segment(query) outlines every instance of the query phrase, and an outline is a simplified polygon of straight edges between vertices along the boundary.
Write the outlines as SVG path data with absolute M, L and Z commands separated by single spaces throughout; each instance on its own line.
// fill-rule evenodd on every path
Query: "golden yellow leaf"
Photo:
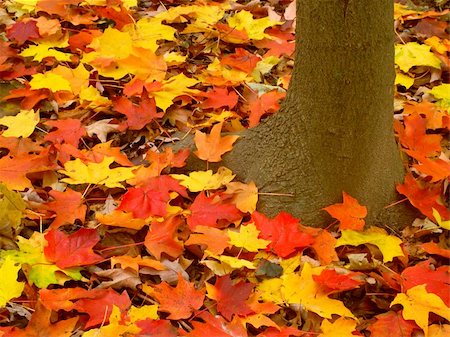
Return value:
M 405 44 L 399 44 L 395 45 L 395 62 L 399 67 L 402 71 L 407 72 L 414 66 L 428 66 L 439 69 L 441 68 L 441 63 L 439 58 L 433 54 L 430 50 L 431 47 L 426 45 L 420 44 L 416 42 L 410 42 Z
M 281 276 L 283 283 L 283 291 L 285 301 L 290 304 L 301 304 L 308 310 L 316 313 L 322 317 L 327 318 L 331 318 L 333 314 L 354 318 L 354 316 L 350 310 L 346 308 L 341 301 L 329 298 L 327 295 L 321 292 L 316 282 L 313 280 L 312 275 L 314 274 L 318 275 L 323 269 L 323 267 L 313 268 L 309 263 L 305 263 L 301 271 L 301 274 L 295 273 L 286 274 Z
M 438 224 L 440 226 L 445 229 L 450 230 L 450 220 L 445 220 L 447 221 L 442 220 L 442 219 L 439 213 L 436 209 L 433 208 L 432 211 L 432 213 Z
M 228 184 L 236 176 L 232 174 L 232 171 L 225 167 L 220 167 L 214 175 L 212 170 L 202 171 L 195 171 L 190 173 L 189 176 L 181 174 L 171 174 L 172 177 L 180 181 L 181 185 L 186 187 L 192 192 L 197 192 L 205 190 L 217 189 L 224 185 Z
M 69 82 L 70 86 L 70 91 L 76 95 L 78 95 L 83 88 L 87 88 L 89 85 L 89 80 L 90 72 L 86 70 L 86 69 L 81 62 L 77 67 L 73 69 L 65 66 L 59 65 L 56 68 L 52 69 L 51 73 L 61 76 Z M 49 72 L 45 73 L 48 74 Z
M 22 110 L 15 116 L 7 116 L 0 118 L 0 124 L 8 127 L 9 128 L 2 133 L 2 137 L 21 137 L 26 138 L 30 136 L 33 132 L 36 126 L 40 122 L 39 112 L 34 113 L 34 110 Z
M 314 312 L 324 318 L 331 318 L 333 314 L 354 318 L 354 316 L 350 310 L 346 308 L 341 301 L 329 298 L 327 295 L 321 292 L 319 287 L 311 276 L 320 274 L 324 267 L 313 268 L 309 263 L 305 263 L 300 274 L 294 272 L 285 274 L 277 279 L 264 280 L 258 286 L 258 290 L 261 291 L 263 299 L 272 301 L 279 304 L 283 303 L 294 304 L 300 304 L 307 310 Z
M 218 260 L 223 263 L 227 265 L 233 269 L 239 269 L 245 267 L 249 269 L 256 269 L 256 266 L 254 262 L 243 259 L 240 259 L 235 257 L 223 255 L 215 255 L 210 252 L 206 249 L 205 254 L 208 256 Z
M 341 317 L 336 320 L 337 321 L 331 322 L 328 320 L 324 319 L 321 325 L 321 329 L 323 333 L 317 337 L 352 337 L 356 336 L 352 334 L 356 329 L 357 322 L 353 319 Z
M 181 73 L 168 79 L 168 80 L 163 81 L 160 90 L 150 92 L 149 95 L 153 96 L 156 102 L 156 106 L 160 108 L 164 111 L 173 104 L 173 99 L 179 96 L 198 92 L 197 90 L 188 88 L 198 83 L 198 81 L 192 78 L 188 78 L 188 77 Z
M 432 49 L 441 54 L 445 54 L 448 50 L 447 51 L 447 46 L 444 44 L 440 38 L 436 36 L 432 36 L 424 41 L 425 44 L 429 45 Z
M 407 290 L 406 294 L 402 293 L 397 294 L 393 301 L 391 303 L 391 307 L 395 304 L 401 304 L 403 308 L 402 314 L 405 320 L 414 320 L 416 323 L 424 332 L 425 337 L 429 337 L 428 324 L 428 318 L 430 311 L 450 321 L 450 308 L 448 308 L 440 297 L 433 293 L 428 293 L 426 290 L 426 284 L 421 284 Z M 430 337 L 434 337 L 432 334 Z
M 254 19 L 253 14 L 245 10 L 241 10 L 234 15 L 228 18 L 227 22 L 230 27 L 239 30 L 245 30 L 249 38 L 255 40 L 261 40 L 267 37 L 271 37 L 264 33 L 267 28 L 282 24 L 281 22 L 273 21 L 268 17 L 266 17 L 259 19 Z
M 261 239 L 257 239 L 260 232 L 256 228 L 256 227 L 252 222 L 246 226 L 239 226 L 239 232 L 229 230 L 228 233 L 229 238 L 229 242 L 236 247 L 243 248 L 250 252 L 256 252 L 260 249 L 266 248 L 271 241 Z
M 124 188 L 120 182 L 133 178 L 134 174 L 133 171 L 138 167 L 132 167 L 126 168 L 122 167 L 110 169 L 109 166 L 114 162 L 115 158 L 104 156 L 102 163 L 91 163 L 85 164 L 78 158 L 74 160 L 66 162 L 64 166 L 65 170 L 59 170 L 58 172 L 70 177 L 61 179 L 61 181 L 71 184 L 92 184 L 105 185 L 106 187 L 113 188 L 115 187 Z
M 131 37 L 128 32 L 122 32 L 114 28 L 108 27 L 103 33 L 102 35 L 93 39 L 92 43 L 87 46 L 93 49 L 104 58 L 122 59 L 128 57 L 130 54 L 133 46 L 133 42 Z
M 87 4 L 93 6 L 110 6 L 110 2 L 107 0 L 85 0 L 84 2 L 83 0 L 83 5 Z M 130 9 L 132 7 L 136 7 L 137 5 L 137 0 L 121 0 L 121 1 L 123 5 L 126 9 Z M 118 10 L 119 12 L 120 8 L 121 7 L 117 6 L 112 6 L 112 8 L 114 8 Z M 25 0 L 21 0 L 23 1 Z
M 386 262 L 392 261 L 394 257 L 404 256 L 403 252 L 400 246 L 402 244 L 402 240 L 400 238 L 386 234 L 386 233 L 382 228 L 372 227 L 367 230 L 363 232 L 350 230 L 342 230 L 342 236 L 336 241 L 336 247 L 344 245 L 348 245 L 357 246 L 363 244 L 372 244 L 377 246 L 380 250 L 383 256 L 383 261 Z
M 83 333 L 82 337 L 113 337 L 129 335 L 134 335 L 138 334 L 141 330 L 134 322 L 122 322 L 121 313 L 120 309 L 114 304 L 112 311 L 109 317 L 109 324 L 104 325 L 97 329 L 92 329 L 88 331 Z
M 397 70 L 395 80 L 395 84 L 399 84 L 403 86 L 407 89 L 409 89 L 414 83 L 414 78 L 412 78 L 409 76 L 398 71 Z
M 11 257 L 7 256 L 1 263 L 0 270 L 0 275 L 2 275 L 2 280 L 0 284 L 0 308 L 4 307 L 7 303 L 9 301 L 14 298 L 19 297 L 22 293 L 25 284 L 22 282 L 18 282 L 17 279 L 18 273 L 21 268 L 20 264 L 16 264 Z
M 235 204 L 238 209 L 244 213 L 249 212 L 251 213 L 255 211 L 258 199 L 258 190 L 254 182 L 250 182 L 246 184 L 239 182 L 231 182 L 226 185 L 227 190 L 224 192 L 227 194 L 233 194 L 232 200 Z
M 221 156 L 225 153 L 231 151 L 233 143 L 240 137 L 238 136 L 227 136 L 221 137 L 221 131 L 223 123 L 219 123 L 214 126 L 211 130 L 210 134 L 208 135 L 200 131 L 196 131 L 194 138 L 195 144 L 198 150 L 193 153 L 201 159 L 211 162 L 218 162 L 222 160 Z
M 128 310 L 128 316 L 131 322 L 133 323 L 140 320 L 150 319 L 155 320 L 159 319 L 159 317 L 157 313 L 158 309 L 158 305 L 154 304 L 152 305 L 145 305 L 141 307 L 137 307 L 133 306 Z
M 159 46 L 157 43 L 158 40 L 163 40 L 174 41 L 176 29 L 167 25 L 162 24 L 160 19 L 153 18 L 143 18 L 138 20 L 136 24 L 132 25 L 128 25 L 125 29 L 129 30 L 133 37 L 133 45 L 142 48 L 150 50 L 155 53 Z
M 31 81 L 29 82 L 31 89 L 35 90 L 40 89 L 44 89 L 44 88 L 48 89 L 53 92 L 62 91 L 68 91 L 72 92 L 71 86 L 69 81 L 61 75 L 51 72 L 47 72 L 43 74 L 38 73 L 38 74 L 33 75 Z
M 19 55 L 26 57 L 33 57 L 33 60 L 40 62 L 47 57 L 54 57 L 58 61 L 71 61 L 72 54 L 62 52 L 55 49 L 56 48 L 64 48 L 69 46 L 68 42 L 68 38 L 67 36 L 62 39 L 57 41 L 51 40 L 42 40 L 39 44 L 35 45 L 31 45 L 22 51 Z

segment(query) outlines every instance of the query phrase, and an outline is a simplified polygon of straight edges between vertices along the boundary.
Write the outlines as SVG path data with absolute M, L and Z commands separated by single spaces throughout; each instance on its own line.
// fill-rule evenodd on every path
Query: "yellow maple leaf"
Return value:
M 235 204 L 238 209 L 244 213 L 249 212 L 251 213 L 255 211 L 258 199 L 258 190 L 254 182 L 250 182 L 246 184 L 239 182 L 231 182 L 226 185 L 227 190 L 224 192 L 227 194 L 232 194 L 233 196 L 232 200 Z
M 236 247 L 243 248 L 250 252 L 256 252 L 260 249 L 265 249 L 271 241 L 261 239 L 257 239 L 260 232 L 256 228 L 256 227 L 252 222 L 246 226 L 240 226 L 239 232 L 229 230 L 228 233 L 229 238 L 229 242 Z
M 92 184 L 105 185 L 106 187 L 113 188 L 115 187 L 124 188 L 120 182 L 133 178 L 134 174 L 133 171 L 138 167 L 122 167 L 110 169 L 109 166 L 114 162 L 115 158 L 105 156 L 101 163 L 91 163 L 85 164 L 78 158 L 74 160 L 66 162 L 64 165 L 65 170 L 59 170 L 58 172 L 70 177 L 61 179 L 61 181 L 71 184 Z
M 280 277 L 262 281 L 258 286 L 258 290 L 261 291 L 261 296 L 263 300 L 269 300 L 279 304 L 283 303 L 294 304 L 300 304 L 307 310 L 314 312 L 324 318 L 331 318 L 333 314 L 348 317 L 355 318 L 349 309 L 347 309 L 341 301 L 329 298 L 326 294 L 322 293 L 317 283 L 313 280 L 312 276 L 320 274 L 324 267 L 313 268 L 309 263 L 304 263 L 300 276 L 297 272 L 285 273 Z
M 127 25 L 124 29 L 129 31 L 133 38 L 133 42 L 134 46 L 150 50 L 155 53 L 159 46 L 157 43 L 158 40 L 163 40 L 174 41 L 176 29 L 170 26 L 162 24 L 160 19 L 153 18 L 142 18 L 136 22 L 136 24 Z
M 357 322 L 353 319 L 341 317 L 336 320 L 337 321 L 331 322 L 328 320 L 324 319 L 321 325 L 321 329 L 323 333 L 317 337 L 352 337 L 356 336 L 352 334 L 356 329 Z
M 309 263 L 305 263 L 301 271 L 301 274 L 295 273 L 285 274 L 281 276 L 283 283 L 283 291 L 285 301 L 290 304 L 301 304 L 308 310 L 314 312 L 324 318 L 331 318 L 333 314 L 354 318 L 354 316 L 349 309 L 347 309 L 341 301 L 329 298 L 327 295 L 321 292 L 316 282 L 313 280 L 312 275 L 314 274 L 318 275 L 323 269 L 323 267 L 313 268 Z
M 132 322 L 122 322 L 121 314 L 121 310 L 115 305 L 113 305 L 112 311 L 109 317 L 109 324 L 101 326 L 101 327 L 96 329 L 92 329 L 82 334 L 83 337 L 112 337 L 128 335 L 133 335 L 137 334 L 142 330 Z
M 238 136 L 232 136 L 232 135 L 221 137 L 221 131 L 223 123 L 221 123 L 214 125 L 209 135 L 197 130 L 194 137 L 194 141 L 196 146 L 198 150 L 193 153 L 199 158 L 211 162 L 218 162 L 222 160 L 222 155 L 227 152 L 231 151 L 233 143 L 240 137 Z
M 66 36 L 62 39 L 58 40 L 54 40 L 50 39 L 41 41 L 36 45 L 31 45 L 22 51 L 19 55 L 26 57 L 33 57 L 33 60 L 40 62 L 47 57 L 53 57 L 59 61 L 71 61 L 72 54 L 66 53 L 59 51 L 54 48 L 64 48 L 69 46 L 68 41 L 68 36 Z
M 399 84 L 403 86 L 407 89 L 409 89 L 414 83 L 414 79 L 407 75 L 402 73 L 397 70 L 396 72 L 395 83 L 395 84 Z
M 395 62 L 399 67 L 402 71 L 407 72 L 414 66 L 428 66 L 439 69 L 441 68 L 441 63 L 439 58 L 433 54 L 430 50 L 431 47 L 423 44 L 422 45 L 416 42 L 410 42 L 405 44 L 399 44 L 395 45 Z
M 70 91 L 76 95 L 78 95 L 83 88 L 87 88 L 89 85 L 89 80 L 90 72 L 86 70 L 86 69 L 81 62 L 75 69 L 71 68 L 60 65 L 53 69 L 52 69 L 51 73 L 61 76 L 69 82 L 70 87 Z M 49 72 L 45 73 L 48 74 Z
M 110 2 L 106 0 L 86 0 L 84 1 L 83 1 L 82 5 L 101 6 L 110 6 Z M 121 0 L 121 2 L 126 9 L 130 9 L 131 7 L 135 7 L 138 5 L 137 0 Z M 112 6 L 112 8 L 117 9 L 117 11 L 121 11 L 119 6 Z
M 367 230 L 363 232 L 350 230 L 342 230 L 342 236 L 336 241 L 336 247 L 344 245 L 348 245 L 357 246 L 363 244 L 372 244 L 377 246 L 381 252 L 383 256 L 383 262 L 387 262 L 392 261 L 394 257 L 404 256 L 403 252 L 400 246 L 402 244 L 402 240 L 400 238 L 393 236 L 387 234 L 382 228 L 372 227 Z
M 22 282 L 18 282 L 17 279 L 18 273 L 21 268 L 21 265 L 14 262 L 11 257 L 7 256 L 2 262 L 0 269 L 0 275 L 2 275 L 2 280 L 0 284 L 0 308 L 4 307 L 7 303 L 9 301 L 14 298 L 19 297 L 22 293 L 25 284 Z
M 179 96 L 198 92 L 197 90 L 188 88 L 198 83 L 198 81 L 192 78 L 188 78 L 188 77 L 181 73 L 168 79 L 168 80 L 163 81 L 160 90 L 150 92 L 149 95 L 155 97 L 156 106 L 160 108 L 164 111 L 173 104 L 173 99 Z
M 31 81 L 29 82 L 31 89 L 35 90 L 40 89 L 44 89 L 44 88 L 48 89 L 53 92 L 62 91 L 68 91 L 72 92 L 71 85 L 69 81 L 61 75 L 51 72 L 45 72 L 47 73 L 40 74 L 40 73 L 33 75 Z
M 435 104 L 445 109 L 450 110 L 450 84 L 448 83 L 444 83 L 434 87 L 430 90 L 430 93 L 439 101 Z
M 236 257 L 223 255 L 215 255 L 211 252 L 207 250 L 205 250 L 205 255 L 206 255 L 215 259 L 225 264 L 233 269 L 247 268 L 250 269 L 256 269 L 256 266 L 254 262 L 243 259 L 240 259 Z
M 0 124 L 8 127 L 9 128 L 2 133 L 2 137 L 21 137 L 26 138 L 30 136 L 33 132 L 36 126 L 40 122 L 39 112 L 34 113 L 34 110 L 21 110 L 16 116 L 7 116 L 0 118 Z
M 450 321 L 450 308 L 448 308 L 440 297 L 433 293 L 428 293 L 426 290 L 426 284 L 421 284 L 407 290 L 406 294 L 402 293 L 397 294 L 393 301 L 391 303 L 391 307 L 395 304 L 401 304 L 403 308 L 402 314 L 405 320 L 414 320 L 416 323 L 424 332 L 425 337 L 429 337 L 428 324 L 428 318 L 430 311 Z
M 265 29 L 278 25 L 282 24 L 282 22 L 273 21 L 268 17 L 257 19 L 253 19 L 253 14 L 245 10 L 241 10 L 234 15 L 228 18 L 227 22 L 230 27 L 239 30 L 245 30 L 249 38 L 255 40 L 261 40 L 267 37 L 271 38 L 270 36 L 264 33 Z
M 133 46 L 133 42 L 129 32 L 122 32 L 114 28 L 108 27 L 101 36 L 95 37 L 88 47 L 93 48 L 101 57 L 105 58 L 122 59 L 128 57 L 130 54 Z
M 152 304 L 154 305 L 145 305 L 141 307 L 137 307 L 133 306 L 128 310 L 127 315 L 131 322 L 132 323 L 134 323 L 141 320 L 150 319 L 155 320 L 159 319 L 158 312 L 157 314 L 158 309 L 158 305 L 156 304 Z
M 202 171 L 196 171 L 189 173 L 189 176 L 181 174 L 171 174 L 172 177 L 180 181 L 181 185 L 186 187 L 192 192 L 199 192 L 204 190 L 208 190 L 217 189 L 224 185 L 228 184 L 235 176 L 232 171 L 225 167 L 220 167 L 214 175 L 212 170 Z

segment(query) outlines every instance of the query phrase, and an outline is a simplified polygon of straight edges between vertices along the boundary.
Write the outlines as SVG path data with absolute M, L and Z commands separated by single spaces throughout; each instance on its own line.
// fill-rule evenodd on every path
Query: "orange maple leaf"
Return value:
M 184 280 L 180 273 L 178 276 L 178 282 L 176 287 L 174 288 L 170 286 L 165 282 L 155 286 L 153 288 L 144 286 L 144 291 L 154 298 L 160 303 L 159 310 L 170 314 L 167 318 L 172 320 L 185 319 L 190 317 L 193 312 L 202 306 L 205 295 L 205 289 L 195 290 L 194 285 L 188 281 Z
M 221 131 L 223 123 L 215 124 L 212 129 L 210 134 L 208 135 L 200 131 L 196 131 L 194 139 L 198 151 L 195 151 L 194 154 L 201 159 L 211 162 L 218 162 L 222 160 L 221 156 L 225 153 L 230 151 L 234 142 L 240 137 L 238 136 L 229 136 L 221 137 Z
M 343 203 L 331 205 L 327 207 L 323 208 L 323 210 L 327 211 L 329 214 L 340 222 L 339 228 L 342 230 L 346 229 L 357 230 L 362 230 L 366 222 L 362 219 L 365 218 L 367 214 L 367 207 L 360 205 L 357 200 L 349 195 L 345 192 L 343 192 Z

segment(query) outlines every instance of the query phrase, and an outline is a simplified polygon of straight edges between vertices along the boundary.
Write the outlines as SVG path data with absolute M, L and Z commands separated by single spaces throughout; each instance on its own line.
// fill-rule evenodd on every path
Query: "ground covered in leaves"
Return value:
M 450 213 L 448 203 L 450 107 L 448 9 L 395 4 L 396 72 L 395 130 L 410 172 L 397 190 L 424 215 L 404 230 L 371 227 L 363 222 L 368 210 L 344 191 L 342 203 L 323 208 L 335 219 L 326 230 L 307 227 L 285 212 L 271 219 L 256 211 L 258 186 L 235 181 L 233 173 L 223 166 L 216 172 L 207 169 L 207 162 L 219 162 L 224 153 L 231 150 L 236 137 L 220 135 L 254 126 L 277 111 L 287 89 L 293 64 L 295 3 L 288 0 L 212 1 L 60 0 L 3 0 L 0 9 L 0 249 L 0 336 L 67 336 L 250 337 L 301 336 L 340 337 L 363 336 L 443 337 L 450 335 L 449 246 Z M 185 149 L 173 152 L 174 133 L 195 134 L 195 153 Z M 187 172 L 182 169 L 189 155 L 205 160 L 205 171 Z

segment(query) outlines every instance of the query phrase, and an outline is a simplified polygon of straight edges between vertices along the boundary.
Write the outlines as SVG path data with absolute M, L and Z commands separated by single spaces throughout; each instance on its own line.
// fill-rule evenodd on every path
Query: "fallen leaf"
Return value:
M 357 200 L 349 195 L 345 192 L 343 192 L 343 203 L 339 204 L 336 204 L 322 208 L 326 211 L 340 222 L 339 226 L 340 230 L 354 230 L 358 231 L 363 230 L 365 223 L 364 219 L 367 214 L 367 207 L 360 205 Z
M 194 311 L 198 310 L 203 304 L 203 300 L 205 296 L 205 289 L 195 290 L 194 285 L 188 281 L 184 280 L 180 273 L 178 276 L 178 282 L 176 287 L 174 288 L 170 286 L 165 282 L 163 282 L 158 285 L 151 287 L 144 287 L 145 292 L 156 299 L 160 304 L 158 310 L 169 313 L 168 319 L 176 320 L 179 319 L 185 319 L 190 317 Z
M 59 267 L 63 269 L 78 266 L 95 264 L 103 260 L 101 256 L 94 253 L 92 249 L 99 241 L 100 239 L 95 229 L 82 228 L 70 235 L 65 235 L 62 231 L 55 229 L 46 233 L 45 238 L 49 244 L 44 249 L 45 256 Z
M 387 234 L 383 229 L 372 227 L 367 230 L 363 232 L 359 232 L 351 230 L 343 230 L 341 236 L 336 243 L 336 247 L 345 245 L 349 245 L 356 246 L 364 244 L 372 244 L 377 246 L 380 250 L 383 256 L 383 261 L 386 262 L 392 261 L 394 257 L 399 257 L 404 256 L 403 252 L 400 246 L 402 244 L 402 240 L 397 237 Z
M 211 162 L 218 162 L 222 160 L 222 155 L 227 152 L 231 151 L 233 143 L 240 137 L 238 136 L 229 136 L 221 137 L 221 131 L 223 123 L 218 123 L 211 129 L 211 133 L 208 135 L 200 131 L 196 131 L 194 138 L 195 144 L 198 150 L 193 153 L 201 159 Z
M 430 311 L 450 321 L 450 310 L 444 303 L 441 298 L 434 294 L 426 292 L 426 285 L 422 284 L 409 289 L 406 294 L 402 293 L 398 294 L 391 303 L 391 307 L 396 304 L 399 304 L 403 306 L 403 310 L 402 314 L 405 319 L 410 320 L 414 320 L 416 323 L 424 332 L 425 337 L 429 337 L 428 324 L 428 318 Z

